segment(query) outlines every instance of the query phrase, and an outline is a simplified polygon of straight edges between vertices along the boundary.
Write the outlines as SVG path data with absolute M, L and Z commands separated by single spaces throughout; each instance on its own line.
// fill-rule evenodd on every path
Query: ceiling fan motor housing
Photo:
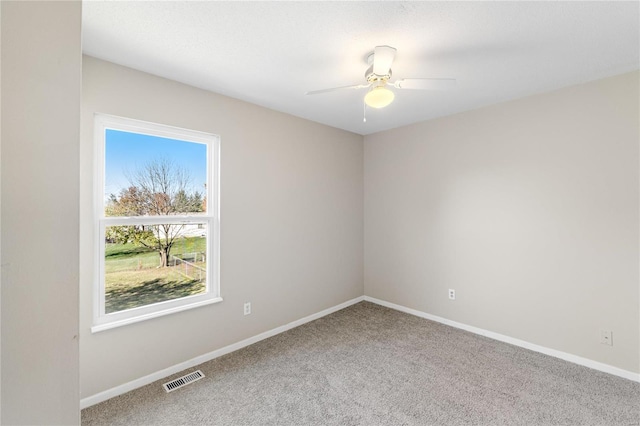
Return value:
M 367 70 L 365 73 L 365 77 L 367 81 L 367 82 L 372 83 L 382 82 L 386 82 L 391 78 L 392 72 L 390 68 L 388 72 L 388 73 L 384 75 L 379 75 L 374 73 L 373 70 L 373 65 L 371 65 Z

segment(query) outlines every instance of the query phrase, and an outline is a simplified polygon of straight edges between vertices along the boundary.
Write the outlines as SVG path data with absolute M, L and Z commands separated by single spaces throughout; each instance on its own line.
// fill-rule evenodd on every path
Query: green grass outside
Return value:
M 154 250 L 130 244 L 117 244 L 107 243 L 105 249 L 105 312 L 109 313 L 188 296 L 205 292 L 205 284 L 189 278 L 181 274 L 181 266 L 173 267 L 159 268 L 159 254 Z M 169 254 L 179 256 L 185 253 L 206 252 L 206 239 L 202 237 L 190 237 L 177 240 Z M 200 261 L 198 265 L 204 266 Z

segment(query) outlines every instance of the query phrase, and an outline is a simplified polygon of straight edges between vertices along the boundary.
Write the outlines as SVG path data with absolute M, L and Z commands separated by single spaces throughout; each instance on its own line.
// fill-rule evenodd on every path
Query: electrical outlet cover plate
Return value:
M 449 289 L 448 291 L 449 299 L 454 300 L 455 300 L 455 290 L 453 289 Z
M 250 302 L 246 302 L 245 304 L 244 302 L 244 315 L 247 315 L 251 314 L 251 304 Z
M 600 343 L 606 345 L 612 346 L 613 345 L 612 338 L 612 331 L 608 330 L 601 329 L 600 332 Z

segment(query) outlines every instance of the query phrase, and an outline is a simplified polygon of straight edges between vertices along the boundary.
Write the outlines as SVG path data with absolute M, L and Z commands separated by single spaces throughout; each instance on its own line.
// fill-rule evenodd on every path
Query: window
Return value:
M 96 258 L 97 272 L 94 282 L 94 317 L 93 332 L 99 331 L 220 301 L 219 274 L 219 138 L 214 135 L 151 123 L 100 114 L 95 115 L 96 160 L 95 199 Z

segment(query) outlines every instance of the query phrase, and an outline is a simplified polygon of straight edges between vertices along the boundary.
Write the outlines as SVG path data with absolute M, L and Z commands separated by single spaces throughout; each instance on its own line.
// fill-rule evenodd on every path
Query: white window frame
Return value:
M 222 301 L 220 294 L 220 232 L 219 185 L 220 139 L 217 135 L 132 119 L 96 113 L 94 121 L 95 163 L 94 190 L 95 274 L 93 286 L 93 333 Z M 105 163 L 106 129 L 122 131 L 203 144 L 207 146 L 207 164 L 206 213 L 188 215 L 121 217 L 105 216 Z M 107 226 L 143 224 L 207 224 L 207 285 L 204 293 L 152 304 L 107 314 L 105 308 L 105 231 Z

